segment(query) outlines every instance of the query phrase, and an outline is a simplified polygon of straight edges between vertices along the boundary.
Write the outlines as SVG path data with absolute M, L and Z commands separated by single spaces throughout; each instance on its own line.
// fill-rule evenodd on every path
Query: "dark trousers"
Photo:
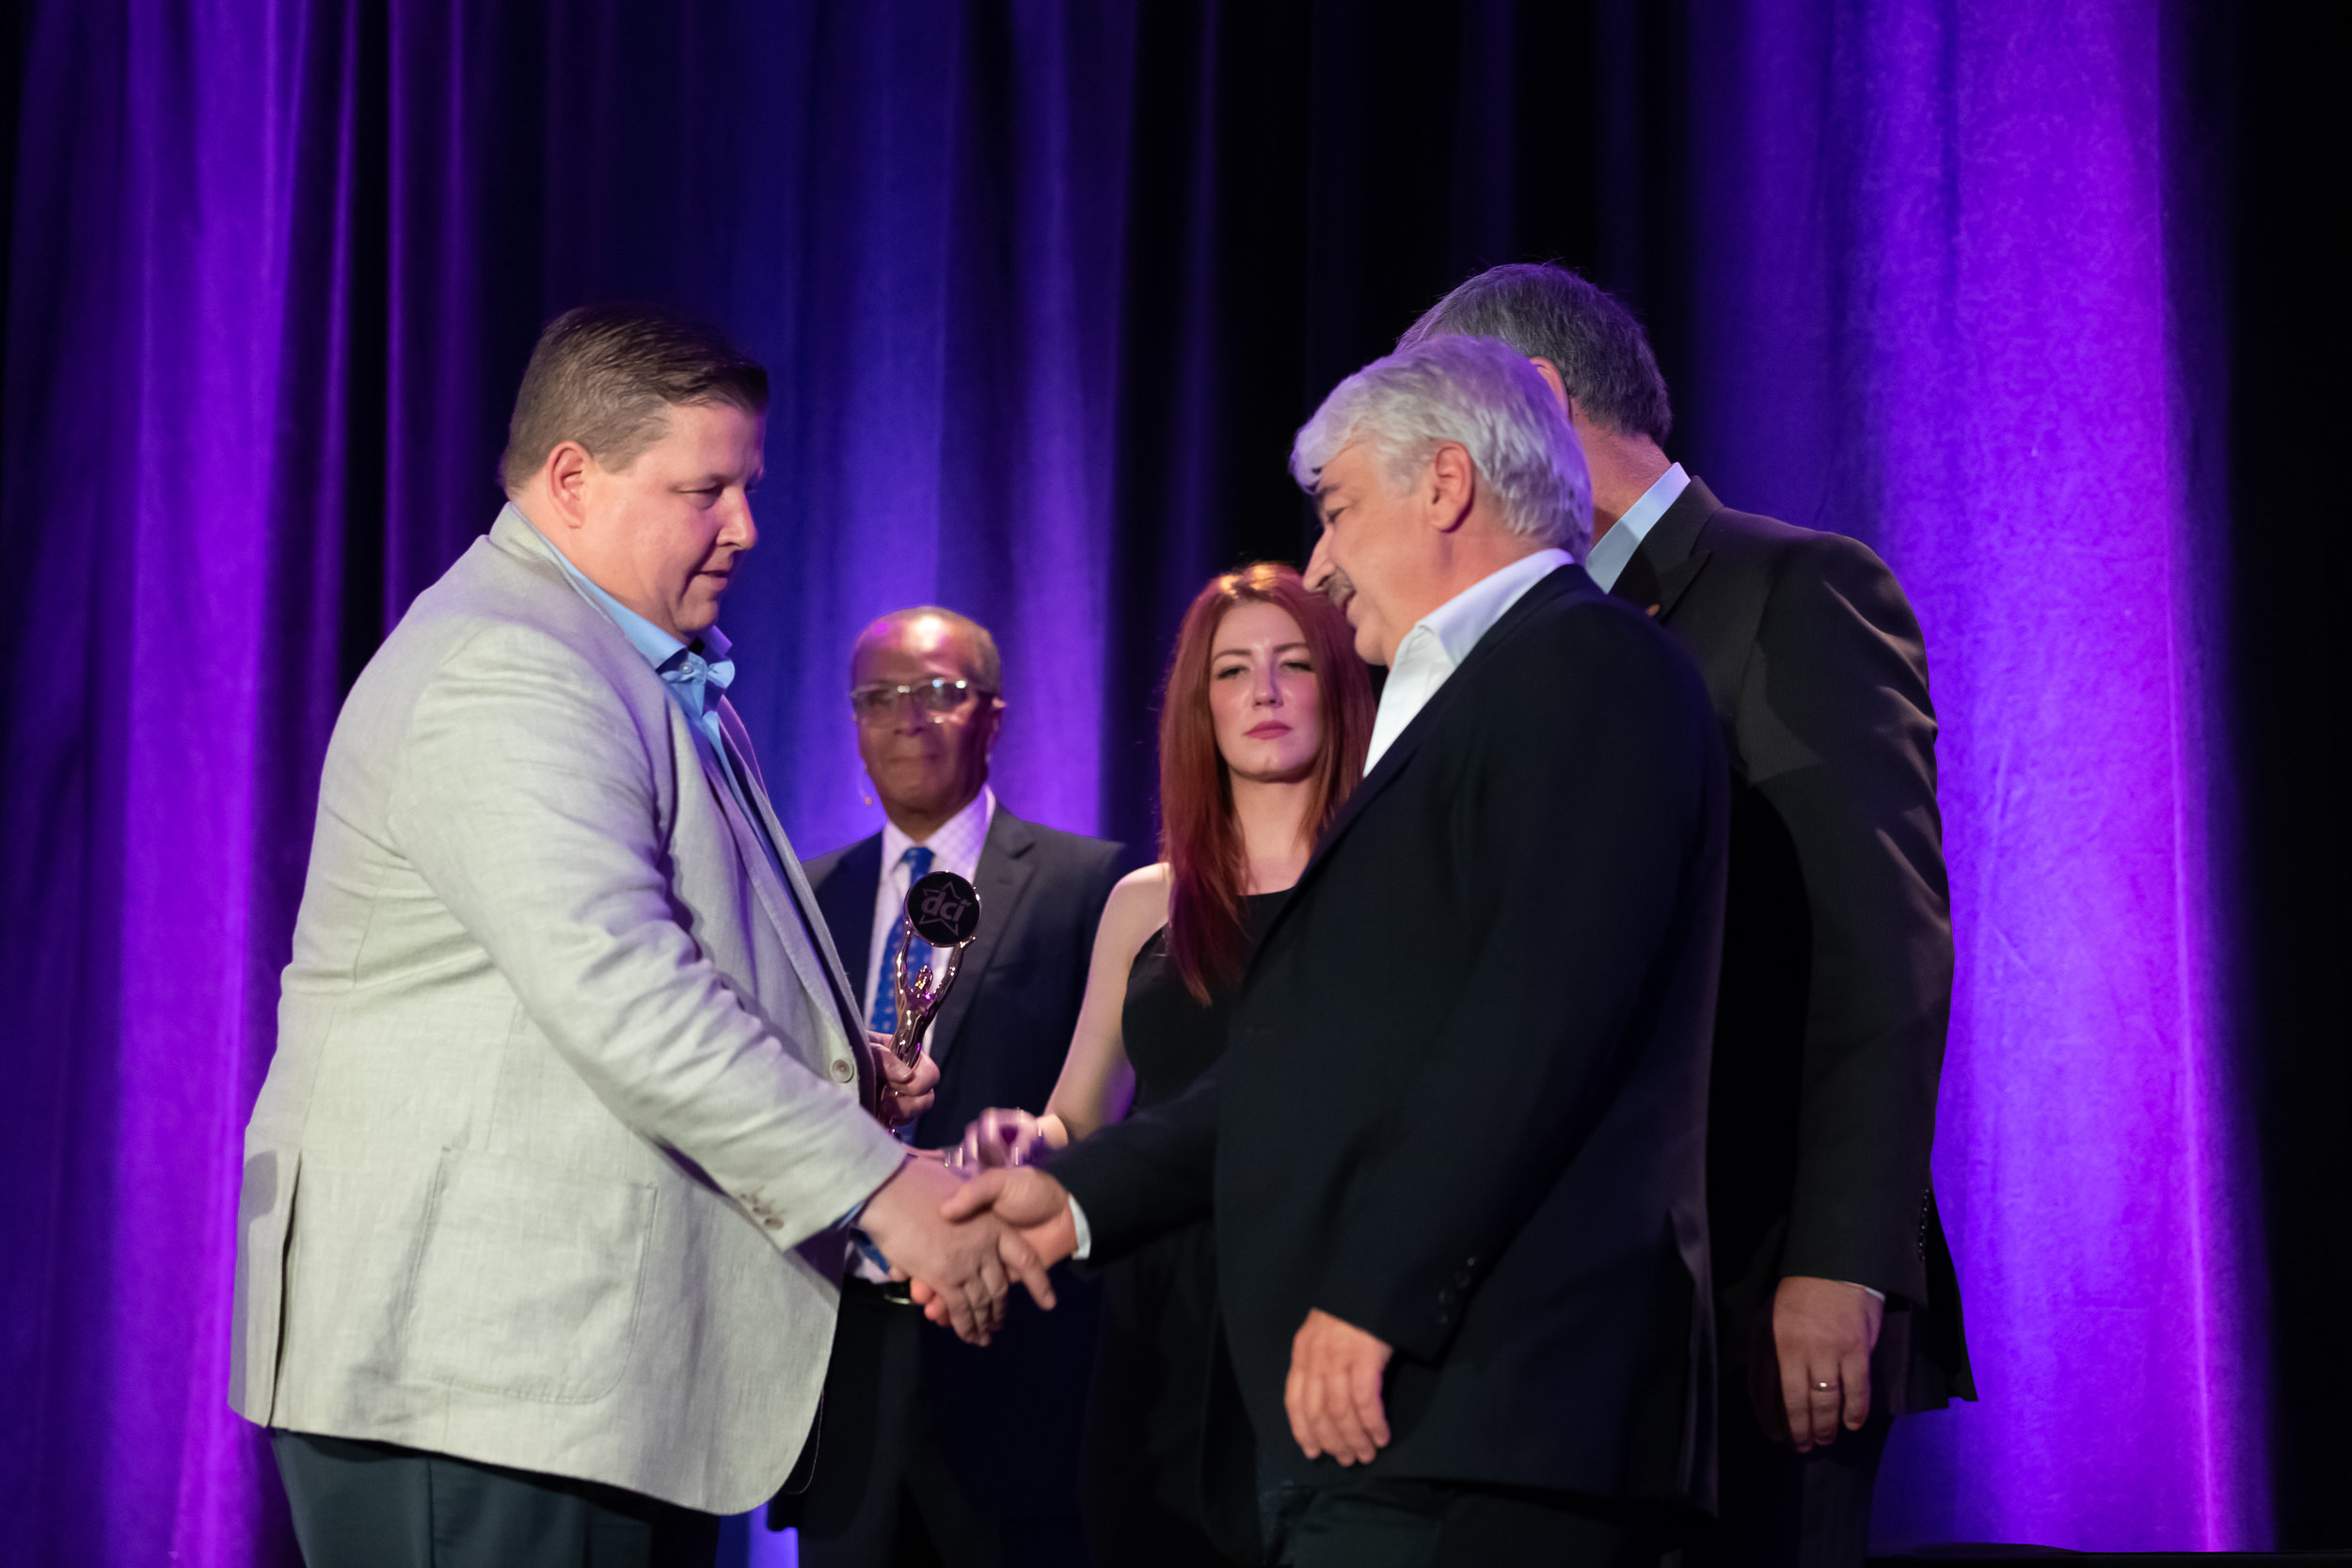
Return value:
M 1875 1482 L 1893 1418 L 1877 1408 L 1859 1432 L 1839 1431 L 1834 1442 L 1806 1454 L 1766 1437 L 1748 1404 L 1744 1388 L 1727 1383 L 1722 1392 L 1718 1522 L 1711 1545 L 1699 1544 L 1692 1556 L 1710 1568 L 1862 1568 L 1867 1559 Z
M 798 1527 L 800 1561 L 807 1568 L 994 1568 L 1009 1561 L 996 1524 L 970 1497 L 952 1468 L 922 1388 L 922 1312 L 854 1277 L 845 1283 L 828 1372 L 814 1471 L 804 1494 L 779 1497 L 770 1510 L 771 1528 Z
M 609 1486 L 485 1465 L 390 1445 L 272 1430 L 272 1449 L 290 1501 L 296 1538 L 309 1568 L 712 1568 L 719 1539 L 720 1518 Z
M 1464 1487 L 1404 1481 L 1375 1481 L 1316 1488 L 1282 1487 L 1262 1493 L 1262 1508 L 1272 1561 L 1296 1568 L 1657 1568 L 1661 1537 L 1643 1514 L 1544 1492 Z

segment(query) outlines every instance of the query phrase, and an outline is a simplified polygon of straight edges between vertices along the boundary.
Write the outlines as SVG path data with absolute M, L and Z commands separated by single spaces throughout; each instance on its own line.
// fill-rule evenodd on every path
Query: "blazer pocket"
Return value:
M 631 1353 L 645 1256 L 659 1196 L 650 1184 L 605 1180 L 473 1153 L 447 1151 L 442 1157 L 415 1284 L 410 1362 L 422 1378 L 492 1394 L 553 1402 L 586 1402 L 601 1398 L 618 1385 Z

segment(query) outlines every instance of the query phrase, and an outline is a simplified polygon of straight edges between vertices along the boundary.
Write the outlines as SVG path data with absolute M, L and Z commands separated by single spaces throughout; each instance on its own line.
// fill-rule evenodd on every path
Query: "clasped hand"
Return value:
M 1044 1261 L 1016 1227 L 973 1205 L 952 1213 L 963 1181 L 938 1160 L 910 1156 L 869 1199 L 857 1222 L 892 1264 L 894 1276 L 910 1280 L 930 1315 L 969 1342 L 985 1345 L 1002 1322 L 1006 1299 L 1014 1281 L 1024 1285 L 1042 1308 L 1056 1305 Z
M 1391 1348 L 1380 1338 L 1323 1310 L 1311 1309 L 1294 1338 L 1292 1365 L 1285 1384 L 1285 1404 L 1295 1438 L 1309 1459 L 1329 1456 L 1343 1466 L 1370 1463 L 1391 1438 L 1381 1394 Z M 1046 1266 L 1069 1257 L 1075 1247 L 1076 1234 L 1067 1190 L 1052 1176 L 1032 1166 L 984 1169 L 952 1195 L 942 1216 L 963 1224 L 986 1212 L 1004 1223 Z M 955 1304 L 918 1277 L 913 1292 L 933 1322 L 952 1323 Z

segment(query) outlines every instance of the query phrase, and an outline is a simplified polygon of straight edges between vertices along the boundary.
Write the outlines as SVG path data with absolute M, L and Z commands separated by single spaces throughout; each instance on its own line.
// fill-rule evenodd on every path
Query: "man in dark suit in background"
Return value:
M 1213 1214 L 1222 1309 L 1234 1372 L 1257 1443 L 1259 1514 L 1276 1560 L 1307 1567 L 1656 1562 L 1664 1515 L 1708 1504 L 1713 1377 L 1704 1224 L 1704 1111 L 1724 875 L 1725 780 L 1717 730 L 1691 660 L 1643 615 L 1598 591 L 1576 563 L 1589 528 L 1586 475 L 1566 420 L 1527 362 L 1498 344 L 1455 337 L 1381 359 L 1342 384 L 1299 435 L 1292 469 L 1318 499 L 1325 525 L 1308 577 L 1343 603 L 1362 657 L 1389 667 L 1363 782 L 1329 828 L 1243 982 L 1222 1062 L 1186 1096 L 1094 1133 L 1040 1169 L 987 1170 L 948 1203 L 949 1214 L 988 1205 L 1059 1254 L 1106 1258 L 1175 1226 Z
M 898 1022 L 891 978 L 898 952 L 912 940 L 911 966 L 929 953 L 902 918 L 910 883 L 935 869 L 966 877 L 981 895 L 983 921 L 927 1039 L 941 1071 L 936 1101 L 908 1134 L 918 1148 L 951 1146 L 984 1108 L 1044 1109 L 1073 1032 L 1098 919 L 1122 865 L 1120 846 L 1023 821 L 1002 806 L 987 784 L 989 756 L 1004 714 L 1000 652 L 987 628 L 954 611 L 924 606 L 885 616 L 862 632 L 852 651 L 851 697 L 862 758 L 887 817 L 882 832 L 807 863 L 817 900 L 872 1028 L 887 1032 Z M 1077 1448 L 1093 1343 L 1095 1292 L 1085 1281 L 1057 1280 L 1058 1308 L 1048 1317 L 1025 1301 L 982 1352 L 925 1323 L 905 1293 L 868 1263 L 847 1279 L 825 1396 L 816 1467 L 806 1494 L 778 1499 L 771 1524 L 800 1528 L 802 1560 L 812 1568 L 882 1568 L 894 1563 L 1050 1565 L 1086 1562 L 1077 1510 Z
M 1617 300 L 1557 264 L 1495 267 L 1454 289 L 1403 337 L 1405 346 L 1456 333 L 1498 339 L 1532 360 L 1576 427 L 1594 476 L 1594 579 L 1654 617 L 1697 658 L 1726 739 L 1733 779 L 1731 869 L 1710 1102 L 1709 1215 L 1724 1371 L 1719 1553 L 1724 1563 L 1859 1566 L 1866 1555 L 1874 1479 L 1893 1417 L 1973 1396 L 1952 1262 L 1933 1203 L 1929 1164 L 1954 965 L 1932 750 L 1936 732 L 1920 628 L 1899 583 L 1870 549 L 1852 540 L 1730 510 L 1666 456 L 1668 393 L 1642 327 Z

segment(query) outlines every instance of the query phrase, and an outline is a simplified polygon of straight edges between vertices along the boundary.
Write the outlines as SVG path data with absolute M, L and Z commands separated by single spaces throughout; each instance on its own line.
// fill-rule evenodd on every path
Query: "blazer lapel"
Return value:
M 1462 689 L 1461 682 L 1475 675 L 1534 610 L 1576 591 L 1580 585 L 1590 594 L 1600 592 L 1579 565 L 1570 565 L 1548 575 L 1528 589 L 1479 641 L 1469 656 L 1422 707 L 1349 798 L 1321 836 L 1294 893 L 1278 914 L 1259 946 L 1261 952 L 1292 910 L 1297 908 L 1306 886 L 1360 816 L 1409 766 L 1435 723 Z
M 724 781 L 706 758 L 704 769 L 728 820 L 766 911 L 810 994 L 821 1003 L 829 999 L 853 1046 L 865 1039 L 857 1006 L 825 923 L 816 915 L 817 901 L 782 827 L 770 805 L 744 730 L 731 705 L 723 696 L 719 705 L 721 727 L 745 773 L 746 789 L 781 863 L 785 879 L 782 884 L 754 825 L 744 818 Z
M 1705 565 L 1710 553 L 1704 545 L 1705 524 L 1724 506 L 1702 481 L 1692 477 L 1681 494 L 1643 540 L 1610 592 L 1663 622 L 1670 617 L 1681 596 Z
M 954 1044 L 991 963 L 1015 927 L 1036 867 L 1029 857 L 1036 841 L 1028 825 L 1006 811 L 1000 803 L 993 816 L 974 880 L 983 907 L 981 926 L 960 964 L 958 978 L 931 1028 L 929 1050 L 942 1063 Z

